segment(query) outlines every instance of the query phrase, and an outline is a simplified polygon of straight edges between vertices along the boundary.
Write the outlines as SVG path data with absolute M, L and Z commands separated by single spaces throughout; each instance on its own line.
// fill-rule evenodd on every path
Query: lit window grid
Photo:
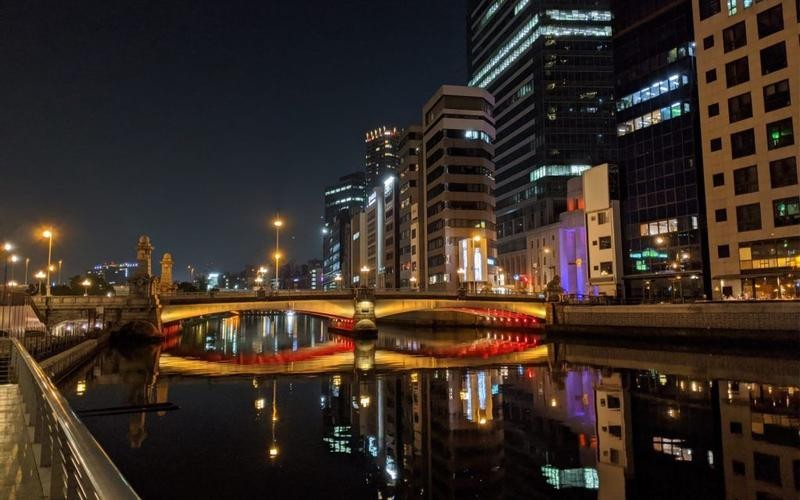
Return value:
M 670 119 L 679 117 L 690 112 L 690 104 L 687 102 L 682 103 L 678 102 L 671 105 L 671 106 L 658 109 L 622 123 L 618 124 L 617 131 L 619 137 L 643 129 Z
M 677 89 L 682 86 L 688 85 L 688 77 L 685 75 L 674 74 L 663 80 L 658 81 L 649 86 L 638 91 L 625 96 L 619 99 L 617 103 L 617 111 L 622 111 L 640 103 L 644 102 Z

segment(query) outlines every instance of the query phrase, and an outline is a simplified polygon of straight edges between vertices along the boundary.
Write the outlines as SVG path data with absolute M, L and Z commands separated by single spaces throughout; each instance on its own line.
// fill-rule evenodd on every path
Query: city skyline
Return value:
M 81 273 L 98 262 L 131 260 L 137 237 L 149 234 L 158 254 L 172 252 L 178 270 L 192 267 L 231 269 L 265 260 L 275 241 L 268 222 L 278 209 L 287 224 L 280 238 L 288 258 L 299 262 L 321 257 L 322 189 L 343 174 L 363 168 L 363 134 L 380 122 L 409 123 L 416 121 L 423 101 L 442 83 L 464 84 L 466 77 L 464 46 L 464 5 L 459 2 L 332 6 L 316 2 L 300 6 L 270 5 L 254 6 L 241 2 L 212 5 L 131 8 L 129 4 L 88 2 L 71 8 L 13 5 L 5 12 L 10 26 L 29 26 L 29 31 L 11 30 L 0 56 L 4 66 L 17 68 L 0 84 L 6 109 L 0 121 L 8 142 L 0 155 L 6 189 L 0 200 L 0 235 L 34 263 L 46 262 L 46 246 L 38 236 L 44 226 L 55 229 L 54 256 L 64 260 L 66 275 Z M 407 37 L 426 42 L 415 47 L 406 45 L 390 58 L 385 58 L 386 47 Z M 422 9 L 426 14 L 424 22 L 415 21 Z

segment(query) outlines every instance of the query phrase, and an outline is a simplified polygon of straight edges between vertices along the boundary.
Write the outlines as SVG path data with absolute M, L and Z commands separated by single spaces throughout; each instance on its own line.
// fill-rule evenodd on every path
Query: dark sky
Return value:
M 16 242 L 21 256 L 31 256 L 31 269 L 44 267 L 45 244 L 34 235 L 43 224 L 53 224 L 57 232 L 53 259 L 64 258 L 65 275 L 81 273 L 91 264 L 112 260 L 133 260 L 137 235 L 150 234 L 158 256 L 172 251 L 177 271 L 191 264 L 200 269 L 237 270 L 247 263 L 259 263 L 275 240 L 267 222 L 278 208 L 287 220 L 282 238 L 288 257 L 302 261 L 321 255 L 322 190 L 340 175 L 363 168 L 363 133 L 381 123 L 404 125 L 419 120 L 421 106 L 441 83 L 463 84 L 466 77 L 464 2 L 460 0 L 354 1 L 161 1 L 79 1 L 3 0 L 0 11 L 0 238 Z

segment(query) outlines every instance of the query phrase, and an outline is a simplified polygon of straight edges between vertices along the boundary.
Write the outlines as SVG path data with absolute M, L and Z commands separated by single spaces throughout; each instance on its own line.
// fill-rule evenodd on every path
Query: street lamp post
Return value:
M 362 276 L 361 281 L 362 279 L 362 286 L 363 288 L 367 288 L 368 284 L 368 274 L 370 270 L 366 265 L 360 269 Z
M 83 281 L 81 284 L 84 288 L 84 297 L 88 296 L 88 289 L 91 285 L 92 284 L 90 280 L 88 278 L 84 280 Z
M 277 214 L 275 220 L 273 221 L 273 225 L 275 228 L 275 259 L 276 263 L 275 270 L 275 277 L 276 289 L 280 290 L 279 271 L 279 261 L 281 257 L 279 245 L 279 233 L 282 226 L 283 222 L 280 218 L 279 214 Z
M 28 275 L 30 258 L 26 258 L 25 261 L 25 278 L 24 283 L 27 288 L 28 285 Z
M 52 230 L 48 229 L 43 232 L 43 237 L 48 238 L 48 256 L 47 267 L 46 280 L 47 278 L 46 287 L 46 296 L 51 296 L 51 284 L 50 280 L 51 264 L 52 252 L 53 234 Z
M 336 284 L 336 288 L 337 290 L 341 290 L 341 283 L 343 279 L 341 274 L 337 274 L 334 279 L 334 280 Z
M 63 260 L 61 259 L 59 259 L 58 264 L 58 278 L 57 282 L 59 285 L 62 284 L 62 270 Z
M 42 280 L 46 278 L 46 276 L 45 272 L 40 270 L 34 276 L 37 280 L 38 281 L 37 288 L 37 294 L 41 296 L 41 288 Z
M 7 285 L 8 277 L 8 262 L 10 259 L 9 253 L 13 248 L 13 244 L 6 242 L 3 246 L 4 256 L 3 260 L 4 264 L 3 281 L 2 283 L 3 287 L 3 298 L 5 298 L 6 289 Z
M 412 290 L 416 290 L 417 286 L 417 279 L 415 276 L 411 276 L 409 280 L 410 281 Z

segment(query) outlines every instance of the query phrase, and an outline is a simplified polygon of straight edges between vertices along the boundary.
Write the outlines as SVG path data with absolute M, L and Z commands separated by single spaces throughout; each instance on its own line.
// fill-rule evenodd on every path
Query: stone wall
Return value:
M 621 305 L 599 306 L 549 304 L 547 319 L 548 324 L 571 326 L 585 326 L 661 328 L 746 330 L 783 331 L 800 331 L 800 301 L 784 301 L 742 302 L 730 301 L 685 304 Z

